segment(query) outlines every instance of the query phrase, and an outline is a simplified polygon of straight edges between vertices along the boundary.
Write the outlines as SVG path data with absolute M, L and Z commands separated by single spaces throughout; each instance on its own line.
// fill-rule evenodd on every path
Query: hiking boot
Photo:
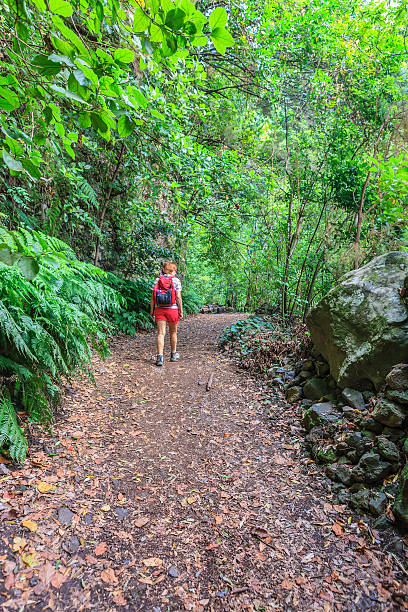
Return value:
M 170 361 L 173 362 L 177 361 L 179 358 L 179 353 L 176 351 L 172 352 L 171 351 L 171 356 Z
M 163 356 L 162 354 L 158 354 L 156 360 L 156 366 L 163 366 Z

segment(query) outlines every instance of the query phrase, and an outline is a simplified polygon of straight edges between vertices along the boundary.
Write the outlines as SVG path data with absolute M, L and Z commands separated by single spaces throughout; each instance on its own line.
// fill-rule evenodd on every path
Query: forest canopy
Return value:
M 321 297 L 343 273 L 386 251 L 407 249 L 407 35 L 408 15 L 405 2 L 364 3 L 347 0 L 293 0 L 236 3 L 181 0 L 95 0 L 0 0 L 0 116 L 1 122 L 0 199 L 0 321 L 3 412 L 0 441 L 16 439 L 18 428 L 13 407 L 22 407 L 36 420 L 47 420 L 58 381 L 89 365 L 89 339 L 99 351 L 106 351 L 103 329 L 131 333 L 151 325 L 147 314 L 150 283 L 164 257 L 177 260 L 186 290 L 187 309 L 194 313 L 204 302 L 216 302 L 251 311 L 263 305 L 287 320 L 305 317 L 311 304 Z M 41 388 L 37 403 L 31 401 L 32 388 Z M 26 444 L 21 440 L 15 455 L 22 458 Z M 70 331 L 62 333 L 61 321 L 72 321 Z

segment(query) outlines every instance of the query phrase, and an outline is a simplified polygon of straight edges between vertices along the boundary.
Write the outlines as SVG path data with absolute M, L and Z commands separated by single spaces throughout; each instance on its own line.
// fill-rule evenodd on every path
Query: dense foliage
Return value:
M 88 340 L 105 352 L 102 329 L 107 322 L 124 334 L 151 327 L 148 311 L 150 287 L 161 260 L 169 258 L 179 261 L 187 310 L 195 313 L 203 302 L 216 302 L 251 311 L 262 305 L 284 321 L 305 316 L 309 308 L 345 272 L 390 249 L 407 249 L 407 55 L 405 38 L 408 16 L 405 2 L 370 4 L 348 0 L 288 0 L 262 3 L 252 0 L 241 6 L 204 0 L 132 0 L 122 3 L 117 0 L 0 0 L 0 144 L 0 215 L 8 237 L 0 247 L 2 297 L 5 311 L 0 323 L 0 332 L 8 343 L 1 355 L 31 372 L 16 371 L 8 364 L 2 393 L 3 435 L 11 440 L 19 428 L 9 406 L 23 407 L 36 419 L 46 414 L 60 378 L 88 365 Z M 30 343 L 37 325 L 42 329 L 38 337 L 45 352 L 36 353 Z M 38 388 L 41 408 L 29 405 L 29 386 Z M 23 332 L 27 349 L 18 346 Z

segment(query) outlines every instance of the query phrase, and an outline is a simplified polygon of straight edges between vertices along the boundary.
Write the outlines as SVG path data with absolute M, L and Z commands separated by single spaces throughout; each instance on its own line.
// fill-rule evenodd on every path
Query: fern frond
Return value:
M 9 454 L 14 460 L 22 463 L 27 455 L 28 449 L 28 444 L 22 430 L 17 421 L 17 416 L 9 395 L 5 390 L 0 395 L 0 447 L 7 446 Z

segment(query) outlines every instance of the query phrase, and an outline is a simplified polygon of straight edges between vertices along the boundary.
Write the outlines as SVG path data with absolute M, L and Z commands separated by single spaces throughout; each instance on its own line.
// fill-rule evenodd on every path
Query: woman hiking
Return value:
M 174 362 L 179 359 L 179 355 L 177 351 L 177 328 L 179 319 L 183 318 L 183 310 L 181 294 L 182 289 L 180 280 L 175 277 L 177 270 L 177 265 L 172 262 L 165 262 L 162 266 L 162 275 L 155 280 L 151 299 L 150 310 L 151 317 L 154 317 L 157 323 L 157 349 L 156 366 L 163 366 L 164 356 L 164 343 L 166 331 L 166 324 L 169 324 L 171 350 L 170 362 Z

